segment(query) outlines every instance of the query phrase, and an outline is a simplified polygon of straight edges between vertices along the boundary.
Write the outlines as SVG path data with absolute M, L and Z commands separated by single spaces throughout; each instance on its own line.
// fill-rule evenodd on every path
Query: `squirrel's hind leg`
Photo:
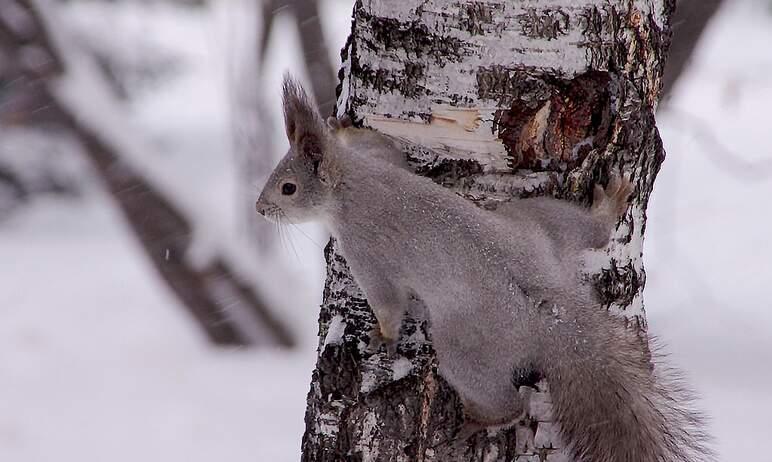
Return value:
M 373 351 L 379 349 L 381 345 L 385 346 L 389 355 L 393 357 L 396 353 L 400 331 L 406 310 L 408 302 L 397 299 L 389 303 L 378 303 L 370 302 L 372 308 L 377 320 L 377 324 L 370 332 L 370 342 L 367 348 Z
M 364 292 L 376 318 L 377 324 L 370 332 L 370 339 L 368 350 L 377 351 L 381 346 L 385 346 L 390 356 L 395 356 L 401 327 L 408 307 L 409 299 L 405 291 L 397 289 L 390 283 L 382 279 L 369 285 L 365 281 L 369 278 L 361 278 Z
M 510 409 L 512 417 L 502 418 L 492 421 L 490 420 L 492 416 L 490 410 L 478 406 L 472 401 L 460 396 L 462 403 L 464 420 L 462 424 L 456 431 L 453 437 L 453 444 L 458 447 L 463 447 L 467 445 L 470 439 L 480 432 L 486 430 L 491 427 L 506 426 L 513 424 L 522 417 L 522 404 L 519 397 L 515 391 L 514 404 Z
M 485 428 L 513 423 L 523 417 L 524 405 L 520 395 L 507 374 L 497 374 L 497 376 L 481 378 L 463 384 L 453 380 L 449 381 L 456 390 L 462 403 L 465 420 L 465 432 L 478 431 Z

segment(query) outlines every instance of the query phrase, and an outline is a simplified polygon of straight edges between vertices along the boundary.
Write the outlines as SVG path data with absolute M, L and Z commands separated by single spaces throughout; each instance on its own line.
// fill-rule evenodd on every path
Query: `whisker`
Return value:
M 277 233 L 279 237 L 279 241 L 281 249 L 284 251 L 286 247 L 283 240 L 283 236 L 281 230 L 280 222 L 280 218 L 276 215 L 274 223 L 275 224 Z
M 290 225 L 304 236 L 313 244 L 321 250 L 323 250 L 323 247 L 305 232 L 300 227 L 293 223 L 290 223 Z
M 285 227 L 285 231 L 289 245 L 297 260 L 300 261 L 300 259 L 296 249 L 293 242 L 291 234 L 288 233 L 289 229 Z M 278 212 L 286 219 L 287 218 L 283 211 Z M 291 221 L 287 220 L 287 222 L 291 225 L 292 225 Z
M 289 252 L 289 247 L 286 239 L 286 235 L 284 226 L 283 219 L 280 212 L 276 211 L 274 215 L 277 225 L 277 227 L 281 241 L 283 245 L 282 248 L 285 252 Z

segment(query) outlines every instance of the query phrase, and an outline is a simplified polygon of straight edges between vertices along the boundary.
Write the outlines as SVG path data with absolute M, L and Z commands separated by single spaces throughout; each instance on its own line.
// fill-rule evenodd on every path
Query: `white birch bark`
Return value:
M 635 185 L 633 204 L 615 232 L 613 242 L 587 264 L 588 279 L 596 286 L 607 309 L 627 319 L 632 329 L 646 330 L 642 294 L 645 277 L 641 255 L 647 201 L 664 154 L 654 118 L 669 37 L 669 18 L 674 6 L 670 0 L 530 0 L 526 1 L 400 0 L 358 0 L 354 8 L 352 33 L 345 49 L 337 113 L 348 113 L 355 121 L 401 139 L 416 171 L 487 207 L 513 197 L 547 194 L 588 204 L 592 184 L 606 181 L 611 170 L 629 172 Z M 397 360 L 366 352 L 367 334 L 375 319 L 333 242 L 327 247 L 328 274 L 320 320 L 319 358 L 308 398 L 303 461 L 515 460 L 522 461 L 565 460 L 555 425 L 550 421 L 548 383 L 520 388 L 529 401 L 529 415 L 514 427 L 477 435 L 465 449 L 452 446 L 452 435 L 461 422 L 460 406 L 454 393 L 436 373 L 436 365 L 424 322 L 410 321 L 404 326 Z

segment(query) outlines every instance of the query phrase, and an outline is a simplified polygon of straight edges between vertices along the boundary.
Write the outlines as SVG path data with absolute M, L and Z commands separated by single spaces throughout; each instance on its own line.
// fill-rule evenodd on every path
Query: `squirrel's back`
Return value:
M 449 278 L 439 286 L 433 281 L 421 281 L 429 275 L 442 274 L 446 271 L 469 274 L 463 281 L 474 287 L 482 280 L 489 284 L 489 291 L 498 279 L 506 287 L 511 283 L 500 278 L 502 274 L 519 286 L 531 289 L 537 295 L 558 289 L 578 273 L 560 263 L 560 256 L 550 251 L 551 241 L 536 223 L 526 220 L 519 221 L 481 208 L 451 191 L 405 169 L 395 167 L 390 161 L 379 158 L 369 158 L 353 151 L 341 155 L 343 173 L 340 188 L 334 193 L 340 206 L 333 216 L 333 233 L 340 236 L 343 248 L 362 245 L 381 259 L 394 260 L 395 272 L 412 272 L 412 283 L 438 290 L 452 282 Z M 530 271 L 519 271 L 528 267 Z

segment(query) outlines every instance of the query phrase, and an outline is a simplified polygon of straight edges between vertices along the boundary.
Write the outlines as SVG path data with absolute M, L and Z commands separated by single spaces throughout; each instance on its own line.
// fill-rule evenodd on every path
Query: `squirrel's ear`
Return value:
M 285 128 L 289 142 L 296 152 L 315 160 L 320 161 L 322 157 L 323 143 L 327 128 L 315 108 L 311 103 L 306 93 L 300 84 L 288 74 L 285 74 L 283 85 L 283 109 L 285 121 Z

